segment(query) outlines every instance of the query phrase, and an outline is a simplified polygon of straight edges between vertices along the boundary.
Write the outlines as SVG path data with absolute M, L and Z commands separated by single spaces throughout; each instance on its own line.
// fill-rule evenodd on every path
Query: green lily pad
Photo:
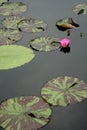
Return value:
M 24 19 L 22 20 L 18 23 L 18 27 L 21 31 L 26 32 L 34 32 L 32 33 L 44 31 L 47 27 L 47 24 L 44 22 L 40 20 L 36 20 L 32 18 L 28 19 Z
M 22 20 L 26 18 L 22 16 L 12 16 L 10 17 L 5 18 L 1 21 L 2 25 L 6 28 L 13 29 L 18 29 L 18 23 Z
M 34 57 L 35 56 L 32 50 L 28 48 L 22 46 L 14 45 L 2 45 L 4 46 L 0 46 L 0 70 L 3 70 L 17 67 L 25 64 L 26 63 L 30 62 Z
M 51 37 L 53 38 L 49 37 L 39 37 L 30 41 L 30 47 L 31 47 L 36 50 L 41 51 L 47 51 L 45 52 L 55 50 L 59 48 L 60 48 L 60 43 L 58 38 L 55 38 Z
M 9 1 L 10 0 L 0 0 L 0 5 Z
M 84 4 L 79 4 L 75 6 L 73 10 L 76 14 L 80 15 L 81 14 L 87 14 L 87 4 L 83 3 Z
M 15 42 L 19 41 L 22 37 L 22 33 L 18 30 L 2 29 L 0 29 L 0 45 L 9 44 L 15 43 Z
M 27 10 L 27 7 L 24 3 L 20 2 L 10 2 L 8 3 L 2 4 L 0 7 L 0 15 L 5 15 L 3 16 L 12 15 L 19 15 L 23 13 Z
M 45 102 L 40 98 L 35 96 L 33 96 L 21 97 L 23 96 L 19 97 L 11 98 L 1 103 L 0 108 L 0 126 L 4 128 L 6 129 L 4 130 L 36 130 L 40 128 L 46 124 L 47 124 L 49 120 L 49 116 L 51 115 L 51 110 L 48 104 Z
M 76 103 L 80 102 L 84 99 L 87 98 L 87 84 L 83 81 L 77 78 L 65 76 L 66 77 L 58 77 L 51 80 L 46 83 L 42 89 L 41 94 L 43 98 L 44 99 L 49 103 L 53 105 L 67 106 L 67 105 Z
M 68 29 L 74 29 L 78 27 L 79 27 L 79 23 L 78 25 L 72 18 L 63 18 L 65 19 L 60 19 L 60 20 L 56 22 L 56 27 L 57 25 L 58 29 L 64 31 Z

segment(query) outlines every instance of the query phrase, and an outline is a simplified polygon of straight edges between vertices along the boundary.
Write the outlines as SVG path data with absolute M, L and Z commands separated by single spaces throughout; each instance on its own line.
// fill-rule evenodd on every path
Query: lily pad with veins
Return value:
M 27 7 L 24 3 L 20 2 L 11 2 L 3 4 L 0 6 L 0 15 L 8 16 L 15 15 L 19 15 L 23 13 L 27 10 Z
M 26 32 L 34 32 L 32 33 L 44 31 L 47 27 L 47 24 L 41 20 L 36 20 L 32 18 L 28 19 L 26 18 L 22 20 L 18 23 L 18 27 L 21 31 Z
M 4 46 L 0 46 L 0 70 L 4 70 L 18 67 L 24 65 L 26 63 L 30 62 L 34 57 L 35 56 L 33 52 L 30 48 L 22 47 L 24 46 L 14 45 L 2 45 Z
M 4 128 L 6 130 L 36 130 L 45 125 L 48 123 L 50 115 L 51 115 L 51 110 L 48 104 L 41 99 L 41 98 L 34 96 L 29 96 L 25 97 L 21 96 L 22 97 L 17 97 L 8 99 L 5 101 L 1 103 L 0 108 L 0 126 Z
M 87 4 L 83 3 L 84 4 L 79 4 L 75 6 L 73 10 L 76 14 L 80 15 L 81 14 L 87 14 Z
M 13 29 L 18 29 L 18 23 L 22 20 L 26 18 L 22 16 L 12 16 L 10 17 L 5 18 L 1 21 L 2 25 L 6 28 Z
M 78 27 L 79 27 L 79 23 L 78 25 L 72 18 L 62 18 L 64 19 L 60 19 L 60 20 L 56 22 L 56 26 L 57 26 L 59 30 L 66 31 L 68 29 L 74 29 Z
M 60 45 L 61 46 L 58 38 L 48 37 L 39 37 L 35 39 L 33 39 L 29 42 L 31 47 L 36 50 L 41 51 L 46 51 L 46 52 L 58 49 L 59 47 L 60 49 Z
M 0 29 L 0 45 L 11 44 L 12 44 L 18 41 L 22 38 L 22 33 L 18 30 L 4 29 Z
M 49 103 L 53 105 L 66 106 L 70 104 L 72 104 L 80 102 L 86 98 L 87 98 L 87 85 L 84 81 L 77 78 L 65 76 L 66 77 L 58 77 L 51 80 L 46 83 L 43 87 L 41 91 L 41 94 L 43 98 L 44 99 Z

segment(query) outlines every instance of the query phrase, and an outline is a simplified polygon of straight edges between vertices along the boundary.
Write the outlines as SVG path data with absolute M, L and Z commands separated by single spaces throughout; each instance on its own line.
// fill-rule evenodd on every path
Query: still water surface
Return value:
M 33 95 L 40 96 L 40 91 L 44 83 L 49 80 L 53 78 L 55 78 L 59 76 L 66 76 L 64 75 L 70 76 L 77 77 L 87 82 L 87 29 L 87 15 L 81 15 L 77 16 L 72 10 L 75 5 L 81 3 L 86 3 L 87 1 L 87 0 L 35 0 L 10 0 L 13 1 L 19 1 L 23 2 L 27 4 L 28 8 L 27 12 L 22 15 L 45 21 L 48 25 L 48 29 L 46 31 L 38 33 L 33 34 L 31 33 L 24 33 L 23 39 L 19 42 L 17 44 L 26 46 L 27 48 L 29 45 L 29 40 L 30 40 L 39 36 L 51 36 L 58 37 L 61 39 L 65 37 L 67 37 L 71 39 L 71 43 L 70 47 L 71 49 L 70 53 L 66 53 L 61 52 L 58 50 L 46 53 L 47 52 L 35 52 L 36 56 L 30 63 L 26 64 L 23 66 L 13 69 L 2 71 L 0 71 L 0 101 L 2 101 L 6 99 L 11 97 L 15 97 L 23 95 L 25 96 L 29 95 Z M 43 130 L 87 130 L 87 100 L 75 105 L 71 105 L 67 107 L 63 108 L 64 107 L 52 107 L 53 110 L 52 117 L 49 123 L 44 127 L 40 129 Z M 68 17 L 72 17 L 80 26 L 79 28 L 71 31 L 71 35 L 68 37 L 66 32 L 63 32 L 58 30 L 55 25 L 57 21 L 58 20 L 62 18 L 66 18 Z M 84 37 L 80 37 L 80 32 L 82 32 Z M 2 17 L 1 16 L 0 20 L 4 18 Z

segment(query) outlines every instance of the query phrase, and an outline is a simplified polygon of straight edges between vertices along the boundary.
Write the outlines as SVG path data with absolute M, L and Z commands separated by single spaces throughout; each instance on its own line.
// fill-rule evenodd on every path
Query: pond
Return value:
M 34 18 L 38 20 L 42 20 L 46 22 L 48 24 L 48 28 L 44 31 L 36 33 L 23 33 L 23 38 L 18 43 L 17 41 L 17 45 L 22 45 L 26 47 L 29 47 L 29 41 L 35 38 L 44 36 L 45 37 L 50 36 L 61 38 L 59 39 L 67 38 L 71 40 L 70 48 L 70 52 L 66 53 L 63 52 L 58 49 L 54 51 L 48 52 L 43 52 L 35 51 L 34 49 L 35 57 L 31 62 L 19 67 L 7 70 L 0 70 L 0 102 L 4 101 L 4 100 L 12 97 L 27 96 L 40 96 L 41 98 L 41 89 L 46 82 L 54 78 L 62 76 L 71 76 L 76 77 L 82 80 L 87 83 L 87 62 L 86 58 L 87 48 L 87 15 L 82 14 L 80 15 L 75 14 L 73 11 L 74 6 L 75 6 L 80 3 L 86 3 L 87 1 L 85 0 L 78 0 L 74 1 L 70 0 L 59 0 L 61 1 L 55 0 L 24 0 L 26 1 L 20 0 L 11 0 L 9 1 L 16 2 L 21 2 L 25 3 L 28 7 L 27 11 L 21 15 L 27 17 Z M 87 130 L 87 99 L 82 102 L 77 104 L 70 105 L 66 107 L 56 106 L 52 107 L 52 115 L 50 120 L 48 124 L 40 129 L 43 130 L 54 130 L 52 129 L 59 130 Z M 63 31 L 59 30 L 56 26 L 56 22 L 61 19 L 63 18 L 67 18 L 70 17 L 74 19 L 80 26 L 79 27 L 75 29 L 71 29 L 70 34 L 70 36 L 67 36 L 67 31 Z M 6 17 L 4 16 L 0 16 L 0 20 L 1 20 Z M 0 27 L 2 27 L 1 23 Z M 0 130 L 2 130 L 2 128 L 0 128 Z M 80 35 L 83 34 L 82 36 Z

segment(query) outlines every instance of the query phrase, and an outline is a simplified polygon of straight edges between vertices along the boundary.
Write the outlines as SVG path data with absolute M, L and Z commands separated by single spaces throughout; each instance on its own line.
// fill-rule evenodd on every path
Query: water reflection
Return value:
M 70 49 L 69 45 L 67 48 L 63 48 L 63 46 L 60 50 L 60 51 L 65 53 L 69 53 L 71 49 Z

